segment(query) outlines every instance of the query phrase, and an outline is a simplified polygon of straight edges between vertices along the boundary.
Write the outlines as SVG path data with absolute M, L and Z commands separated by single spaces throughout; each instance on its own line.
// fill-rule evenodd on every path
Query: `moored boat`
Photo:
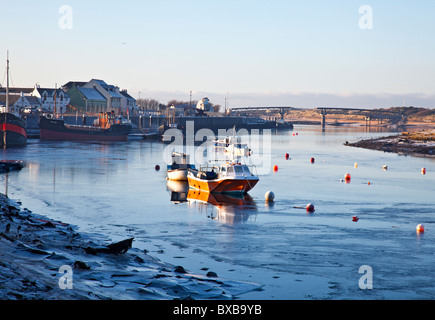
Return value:
M 258 183 L 259 179 L 258 175 L 254 175 L 248 166 L 234 160 L 233 161 L 224 163 L 218 166 L 206 167 L 204 168 L 200 167 L 199 170 L 190 169 L 187 176 L 190 188 L 196 189 L 209 192 L 220 193 L 247 193 Z
M 64 120 L 58 119 L 50 119 L 44 116 L 40 118 L 39 124 L 40 128 L 40 136 L 41 140 L 64 140 L 87 141 L 127 141 L 128 135 L 131 131 L 132 127 L 130 123 L 124 119 L 119 117 L 115 117 L 113 112 L 108 112 L 99 114 L 99 118 L 95 121 L 94 126 L 76 125 L 65 124 Z
M 5 100 L 5 105 L 4 112 L 0 112 L 0 127 L 1 137 L 0 146 L 1 148 L 18 147 L 25 146 L 27 143 L 27 136 L 26 125 L 24 120 L 9 112 L 9 54 L 7 54 L 7 82 Z
M 0 160 L 0 173 L 6 173 L 12 171 L 18 171 L 25 167 L 26 164 L 25 161 L 19 160 Z
M 2 136 L 1 135 L 0 147 L 2 148 L 17 147 L 21 147 L 27 145 L 27 132 L 25 128 L 25 124 L 24 120 L 23 120 L 11 113 L 0 113 L 0 129 Z
M 190 169 L 195 169 L 195 166 L 189 163 L 190 161 L 190 156 L 184 153 L 173 152 L 172 155 L 172 164 L 167 166 L 167 179 L 169 180 L 182 181 L 187 181 L 187 176 L 189 168 Z

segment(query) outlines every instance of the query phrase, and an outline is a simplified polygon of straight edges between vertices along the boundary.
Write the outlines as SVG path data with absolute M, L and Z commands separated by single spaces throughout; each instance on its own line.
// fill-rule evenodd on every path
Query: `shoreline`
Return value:
M 20 203 L 15 202 L 4 195 L 0 193 L 0 299 L 5 300 L 185 300 L 233 300 L 245 293 L 262 290 L 260 284 L 222 279 L 210 270 L 206 275 L 191 274 L 182 267 L 163 262 L 134 247 L 129 247 L 119 252 L 111 252 L 107 249 L 114 247 L 104 235 L 80 233 L 78 227 L 55 221 L 26 209 L 21 210 Z
M 361 140 L 353 143 L 345 142 L 344 145 L 347 146 L 395 153 L 399 154 L 424 157 L 435 158 L 435 129 L 430 130 L 426 130 L 411 132 L 403 132 L 398 135 L 381 137 L 381 138 Z

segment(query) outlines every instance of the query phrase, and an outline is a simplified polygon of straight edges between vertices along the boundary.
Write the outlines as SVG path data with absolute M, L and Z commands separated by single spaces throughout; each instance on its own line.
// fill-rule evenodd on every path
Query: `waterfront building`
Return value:
M 18 107 L 15 106 L 16 103 L 20 97 L 21 96 L 15 95 L 10 95 L 9 98 L 9 113 L 11 113 L 17 116 L 18 116 L 20 111 Z M 0 94 L 0 111 L 1 113 L 5 113 L 6 111 L 6 95 L 4 94 Z
M 74 85 L 67 91 L 70 97 L 70 104 L 73 110 L 83 113 L 95 113 L 106 112 L 107 108 L 107 99 L 102 95 L 96 89 L 92 88 L 88 88 L 80 86 L 78 87 Z
M 12 88 L 9 88 L 9 95 L 20 95 L 30 96 L 34 89 L 35 88 L 27 88 L 16 87 Z M 0 86 L 0 95 L 6 95 L 6 88 Z
M 117 115 L 127 115 L 127 109 L 131 112 L 137 108 L 136 101 L 128 92 L 127 90 L 122 90 L 117 86 L 107 84 L 105 81 L 97 79 L 93 79 L 87 82 L 79 81 L 71 81 L 63 85 L 61 88 L 71 96 L 71 106 L 75 109 L 84 112 L 96 113 L 97 112 L 110 112 L 114 111 Z
M 115 111 L 116 115 L 121 113 L 121 101 L 123 97 L 120 93 L 119 87 L 112 85 L 108 85 L 105 81 L 96 79 L 92 79 L 86 84 L 82 87 L 95 89 L 106 99 L 107 103 L 105 112 Z
M 213 106 L 212 105 L 207 97 L 204 98 L 198 101 L 197 105 L 197 109 L 202 110 L 206 112 L 214 112 Z
M 43 111 L 54 112 L 54 108 L 56 107 L 56 113 L 65 113 L 70 102 L 70 98 L 67 92 L 63 91 L 62 89 L 46 88 L 42 88 L 41 89 L 39 85 L 35 85 L 35 87 L 31 95 L 38 98 L 41 104 Z
M 135 109 L 137 109 L 136 103 L 136 99 L 135 99 L 129 95 L 126 89 L 122 90 L 121 89 L 120 93 L 123 97 L 121 100 L 121 110 L 123 113 L 127 113 L 127 112 L 131 114 L 133 113 Z
M 20 95 L 16 94 L 9 94 L 9 112 L 17 116 L 27 113 L 41 111 L 41 103 L 37 98 L 32 96 L 25 95 L 23 91 Z M 6 95 L 0 92 L 0 111 L 5 112 L 6 99 Z

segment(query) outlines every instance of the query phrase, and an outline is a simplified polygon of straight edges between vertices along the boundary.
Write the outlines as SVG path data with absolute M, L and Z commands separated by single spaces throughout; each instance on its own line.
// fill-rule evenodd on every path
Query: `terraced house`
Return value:
M 69 95 L 71 98 L 71 103 L 72 108 L 80 112 L 94 113 L 105 112 L 109 112 L 114 111 L 117 115 L 122 114 L 126 115 L 128 111 L 126 110 L 132 110 L 136 108 L 136 100 L 127 93 L 127 90 L 120 91 L 119 87 L 107 84 L 105 81 L 97 79 L 93 79 L 88 82 L 83 82 L 73 81 L 69 82 L 62 87 Z
M 77 111 L 81 113 L 95 113 L 106 112 L 107 108 L 107 99 L 102 96 L 97 90 L 93 88 L 77 87 L 74 85 L 67 91 L 71 98 L 70 104 L 73 110 Z

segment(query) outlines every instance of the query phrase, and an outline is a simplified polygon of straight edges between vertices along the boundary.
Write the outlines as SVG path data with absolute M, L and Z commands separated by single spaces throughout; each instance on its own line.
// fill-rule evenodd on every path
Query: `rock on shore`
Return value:
M 178 272 L 180 268 L 165 263 L 131 246 L 133 239 L 128 239 L 120 243 L 112 244 L 102 235 L 81 234 L 77 231 L 77 227 L 61 223 L 33 213 L 27 209 L 21 210 L 19 205 L 0 193 L 0 300 L 28 300 L 32 299 L 51 300 L 95 300 L 108 299 L 123 300 L 160 299 L 164 300 L 179 299 L 233 299 L 246 292 L 261 289 L 259 284 L 228 280 L 189 273 L 183 268 L 184 272 Z

